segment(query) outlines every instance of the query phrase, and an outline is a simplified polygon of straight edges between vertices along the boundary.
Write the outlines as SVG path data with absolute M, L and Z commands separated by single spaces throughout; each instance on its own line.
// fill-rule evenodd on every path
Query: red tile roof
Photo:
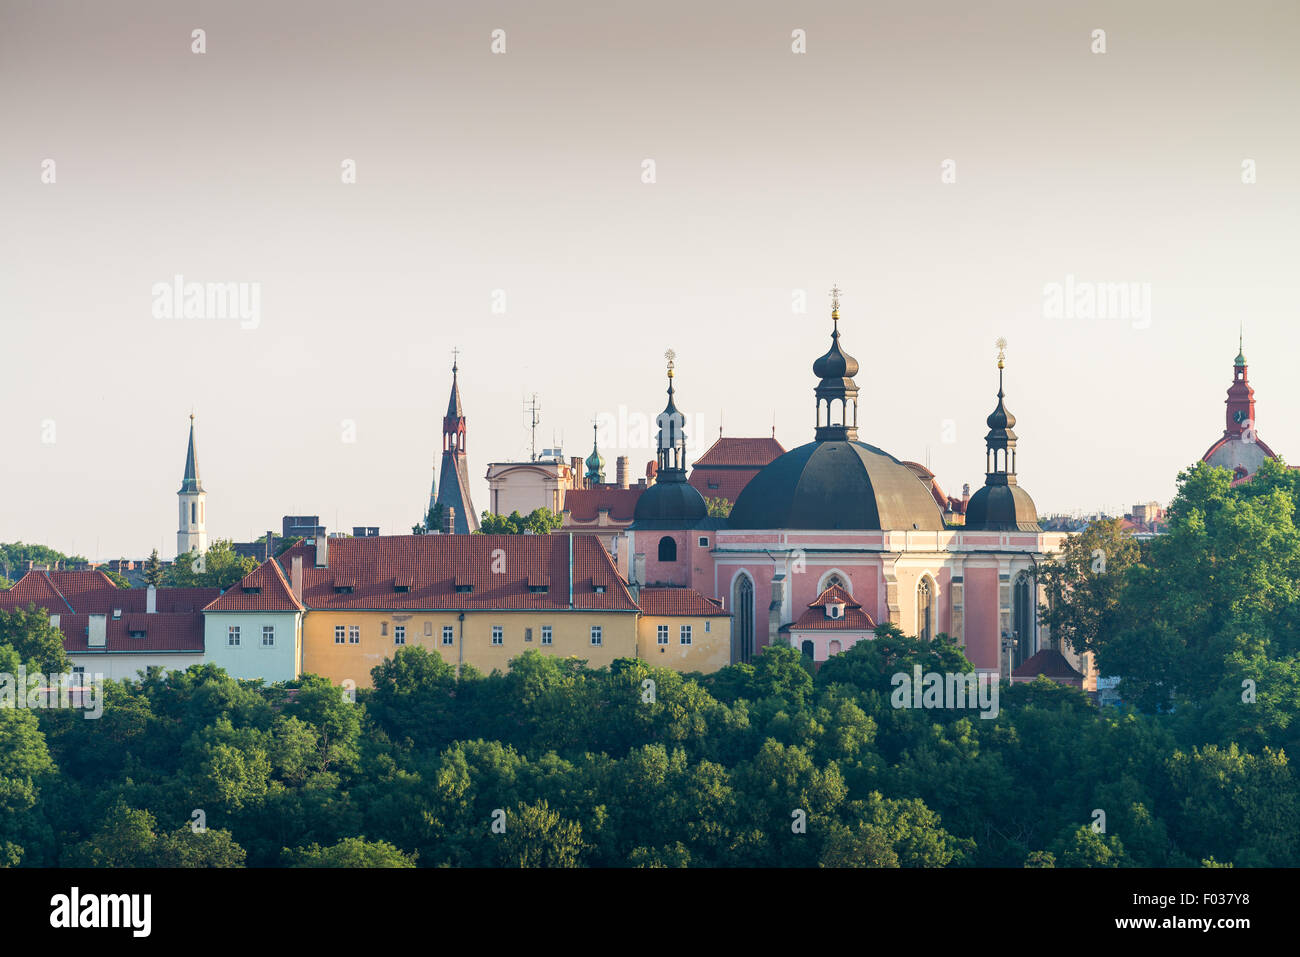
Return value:
M 855 631 L 874 630 L 876 625 L 869 614 L 839 585 L 831 585 L 815 599 L 797 621 L 785 626 L 780 630 L 824 630 Z M 838 602 L 845 604 L 843 617 L 833 619 L 826 616 L 825 605 Z
M 52 613 L 72 612 L 73 608 L 57 590 L 45 572 L 29 571 L 9 589 L 0 592 L 0 609 L 7 611 L 27 608 L 29 604 L 34 604 L 39 608 L 43 607 Z
M 637 486 L 626 489 L 615 487 L 599 487 L 591 489 L 577 489 L 566 491 L 564 498 L 564 511 L 568 512 L 573 520 L 584 522 L 595 522 L 601 509 L 608 509 L 610 521 L 631 523 L 637 502 L 646 487 Z
M 693 588 L 681 587 L 647 587 L 640 590 L 638 602 L 643 614 L 650 616 L 721 616 L 726 614 L 720 601 L 709 599 Z
M 303 611 L 303 606 L 294 596 L 287 580 L 279 565 L 273 560 L 268 560 L 259 566 L 205 607 L 203 611 Z
M 596 536 L 583 534 L 519 535 L 469 535 L 386 536 L 330 539 L 328 547 L 328 568 L 315 568 L 316 545 L 299 542 L 278 558 L 283 569 L 292 569 L 293 555 L 303 556 L 303 603 L 307 609 L 565 609 L 570 607 L 570 540 L 573 544 L 573 608 L 589 610 L 637 611 L 637 607 L 605 548 Z M 543 579 L 550 581 L 547 592 L 531 591 L 529 583 Z M 395 592 L 394 581 L 410 580 L 410 591 Z M 335 591 L 346 584 L 351 592 Z
M 786 451 L 776 439 L 769 437 L 755 438 L 733 437 L 720 437 L 694 464 L 695 468 L 704 467 L 747 467 L 760 468 L 768 464 Z
M 39 572 L 32 570 L 8 591 L 0 591 L 0 610 L 12 610 L 32 603 L 59 617 L 59 627 L 63 634 L 65 650 L 71 653 L 104 651 L 201 652 L 203 648 L 203 627 L 202 608 L 220 595 L 219 588 L 164 588 L 156 590 L 156 613 L 147 615 L 147 589 L 121 589 L 99 571 L 61 571 Z M 106 616 L 106 647 L 89 649 L 85 639 L 88 617 L 92 613 Z M 145 638 L 130 638 L 130 624 L 147 633 Z
M 171 652 L 204 653 L 204 630 L 202 614 L 193 613 L 158 613 L 125 616 L 115 621 L 110 615 L 106 616 L 106 641 L 104 647 L 92 647 L 87 643 L 89 616 L 85 614 L 60 615 L 59 626 L 64 636 L 64 648 L 68 653 L 77 654 L 147 652 Z M 131 637 L 131 630 L 144 630 L 144 637 Z

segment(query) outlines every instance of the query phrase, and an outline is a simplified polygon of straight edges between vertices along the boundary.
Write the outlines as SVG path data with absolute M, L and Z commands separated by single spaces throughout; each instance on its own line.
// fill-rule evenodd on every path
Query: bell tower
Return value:
M 201 484 L 198 471 L 195 440 L 194 414 L 191 412 L 189 438 L 185 469 L 181 487 L 178 492 L 179 504 L 179 520 L 177 538 L 177 556 L 193 552 L 201 556 L 207 551 L 207 540 L 205 520 L 205 502 L 206 494 Z
M 1243 350 L 1241 334 L 1239 332 L 1239 352 L 1234 361 L 1234 373 L 1233 382 L 1227 392 L 1226 406 L 1225 437 L 1241 436 L 1249 432 L 1253 434 L 1256 417 L 1254 390 L 1249 384 L 1247 373 L 1247 363 Z

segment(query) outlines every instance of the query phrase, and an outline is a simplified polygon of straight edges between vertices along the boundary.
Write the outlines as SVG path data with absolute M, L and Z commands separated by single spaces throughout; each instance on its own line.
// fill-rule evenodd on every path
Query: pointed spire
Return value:
M 603 468 L 605 461 L 598 451 L 598 426 L 597 421 L 593 419 L 593 446 L 591 454 L 586 460 L 586 479 L 590 485 L 603 484 L 605 479 Z
M 195 414 L 191 411 L 190 418 L 190 427 L 187 454 L 182 485 L 179 494 L 194 493 L 202 493 L 203 490 L 199 476 L 197 461 L 195 438 Z
M 453 365 L 453 382 L 450 395 L 448 409 L 446 415 L 450 418 L 460 418 L 464 416 L 463 408 L 458 386 L 458 362 L 454 356 Z M 458 350 L 453 350 L 454 354 L 458 354 Z
M 1244 353 L 1243 338 L 1244 340 L 1244 323 L 1239 326 L 1239 352 L 1235 360 L 1235 366 L 1245 366 L 1247 363 Z

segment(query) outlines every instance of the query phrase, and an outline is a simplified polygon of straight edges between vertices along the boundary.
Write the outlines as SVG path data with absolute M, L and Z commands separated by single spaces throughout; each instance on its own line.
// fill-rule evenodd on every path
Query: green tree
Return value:
M 155 547 L 146 563 L 144 575 L 144 579 L 147 585 L 151 585 L 155 587 L 162 587 L 165 577 L 164 569 L 160 560 L 158 551 Z
M 25 609 L 19 608 L 7 613 L 0 610 L 0 646 L 8 645 L 16 651 L 21 661 L 30 668 L 45 674 L 57 674 L 67 672 L 70 667 L 70 662 L 64 650 L 63 635 L 60 629 L 51 624 L 49 612 L 45 609 L 39 609 L 32 603 Z
M 371 841 L 352 836 L 326 848 L 316 843 L 304 848 L 293 849 L 285 848 L 283 854 L 286 865 L 297 868 L 412 868 L 416 866 L 417 853 L 405 853 L 390 843 L 383 841 Z
M 484 511 L 481 517 L 478 532 L 482 534 L 509 534 L 516 535 L 528 533 L 537 534 L 548 534 L 561 526 L 563 518 L 545 507 L 533 510 L 526 516 L 522 516 L 515 510 L 507 517 Z
M 172 587 L 214 587 L 224 589 L 236 583 L 258 567 L 258 561 L 251 556 L 243 556 L 234 551 L 231 540 L 217 540 L 210 545 L 199 563 L 197 554 L 191 553 L 178 556 L 174 563 L 166 569 L 165 583 Z
M 707 515 L 714 517 L 720 517 L 725 518 L 729 516 L 734 503 L 724 498 L 716 497 L 706 497 Z

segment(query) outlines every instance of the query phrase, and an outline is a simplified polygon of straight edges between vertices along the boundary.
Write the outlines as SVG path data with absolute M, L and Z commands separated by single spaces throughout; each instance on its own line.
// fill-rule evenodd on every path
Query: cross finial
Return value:
M 839 296 L 841 291 L 837 285 L 833 285 L 832 289 L 830 293 L 832 300 L 832 319 L 838 319 L 839 301 Z
M 998 350 L 998 368 L 1002 369 L 1004 366 L 1005 351 L 1007 346 L 1007 341 L 1005 337 L 998 337 L 995 343 Z
M 458 371 L 458 357 L 461 351 L 458 346 L 451 350 L 453 357 L 453 372 Z
M 669 378 L 673 378 L 674 373 L 676 352 L 670 348 L 664 353 L 664 357 L 667 361 L 667 369 Z

